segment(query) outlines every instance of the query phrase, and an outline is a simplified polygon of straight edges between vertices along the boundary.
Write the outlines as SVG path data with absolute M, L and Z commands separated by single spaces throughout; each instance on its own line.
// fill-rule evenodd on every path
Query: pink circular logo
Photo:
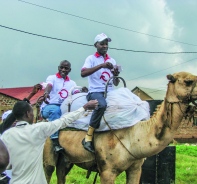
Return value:
M 101 79 L 106 82 L 108 82 L 106 81 L 110 78 L 110 74 L 107 72 L 103 72 L 100 78 Z
M 66 89 L 62 89 L 58 94 L 62 97 L 60 98 L 67 98 L 68 96 L 68 91 Z

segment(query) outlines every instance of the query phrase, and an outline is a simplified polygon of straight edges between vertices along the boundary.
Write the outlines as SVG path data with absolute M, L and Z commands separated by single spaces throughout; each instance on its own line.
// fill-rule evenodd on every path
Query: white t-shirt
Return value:
M 68 96 L 70 89 L 77 86 L 76 83 L 67 76 L 66 79 L 60 78 L 58 74 L 55 75 L 51 75 L 47 77 L 46 82 L 48 84 L 52 85 L 52 89 L 49 95 L 50 97 L 50 99 L 48 99 L 49 104 L 62 104 L 62 103 Z M 46 103 L 43 102 L 41 109 L 45 106 L 46 106 Z
M 101 68 L 101 69 L 92 74 L 88 76 L 89 89 L 89 93 L 94 92 L 104 92 L 105 90 L 105 86 L 109 78 L 113 76 L 113 75 L 110 69 L 105 68 Z M 104 60 L 104 57 L 97 54 L 95 54 L 87 57 L 84 64 L 82 68 L 82 70 L 85 68 L 91 68 L 96 66 L 105 62 L 109 62 L 113 64 L 114 65 L 116 65 L 116 61 L 112 58 L 110 57 L 109 56 L 107 60 Z M 108 84 L 107 90 L 109 91 L 113 90 L 113 81 L 111 80 Z

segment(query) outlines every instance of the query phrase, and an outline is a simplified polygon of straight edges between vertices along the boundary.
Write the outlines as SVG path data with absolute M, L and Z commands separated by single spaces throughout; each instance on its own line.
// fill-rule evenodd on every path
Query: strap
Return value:
M 131 153 L 122 142 L 116 134 L 115 134 L 113 129 L 111 129 L 111 128 L 107 122 L 103 114 L 104 123 L 105 122 L 108 127 L 114 135 L 119 141 L 122 145 L 128 152 L 128 153 L 136 159 L 140 159 L 138 158 Z

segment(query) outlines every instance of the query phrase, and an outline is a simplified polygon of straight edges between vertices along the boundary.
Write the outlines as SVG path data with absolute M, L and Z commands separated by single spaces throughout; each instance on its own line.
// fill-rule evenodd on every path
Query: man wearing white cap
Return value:
M 111 40 L 106 34 L 102 33 L 96 36 L 94 40 L 94 45 L 97 50 L 97 52 L 93 55 L 91 55 L 87 57 L 83 66 L 81 70 L 81 76 L 83 77 L 87 77 L 88 75 L 88 80 L 89 86 L 87 98 L 88 101 L 97 99 L 99 104 L 97 109 L 94 110 L 92 116 L 90 120 L 89 127 L 87 134 L 83 140 L 82 143 L 85 149 L 93 153 L 94 153 L 94 146 L 92 142 L 94 131 L 95 129 L 99 128 L 101 119 L 103 115 L 107 105 L 106 102 L 104 95 L 105 90 L 105 86 L 109 78 L 113 76 L 118 76 L 119 72 L 117 68 L 113 67 L 116 65 L 116 61 L 107 54 L 108 48 L 108 42 L 111 42 Z M 108 93 L 109 91 L 113 90 L 113 85 L 117 86 L 119 84 L 119 80 L 120 79 L 116 78 L 114 80 L 109 82 L 107 88 Z

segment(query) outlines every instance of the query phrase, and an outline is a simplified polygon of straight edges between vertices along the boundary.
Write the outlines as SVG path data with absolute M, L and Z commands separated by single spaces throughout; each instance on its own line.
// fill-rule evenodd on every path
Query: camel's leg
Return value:
M 67 161 L 66 160 L 63 154 L 60 153 L 59 156 L 58 161 L 56 167 L 57 183 L 60 184 L 65 184 L 66 180 L 66 176 L 69 172 L 73 166 L 73 164 Z
M 139 184 L 141 175 L 141 169 L 142 171 L 141 167 L 144 161 L 144 159 L 139 160 L 135 161 L 135 163 L 130 166 L 126 171 L 126 184 Z
M 44 165 L 45 176 L 48 184 L 49 184 L 52 176 L 52 174 L 54 171 L 55 167 L 50 165 Z
M 52 147 L 52 143 L 49 137 L 46 141 L 44 148 L 43 155 L 43 165 L 45 173 L 45 174 L 48 184 L 50 183 L 50 180 L 54 171 L 57 161 L 58 157 L 58 154 L 55 154 L 53 151 Z
M 100 180 L 101 184 L 114 184 L 115 180 L 117 175 L 108 170 L 106 170 L 100 173 Z

